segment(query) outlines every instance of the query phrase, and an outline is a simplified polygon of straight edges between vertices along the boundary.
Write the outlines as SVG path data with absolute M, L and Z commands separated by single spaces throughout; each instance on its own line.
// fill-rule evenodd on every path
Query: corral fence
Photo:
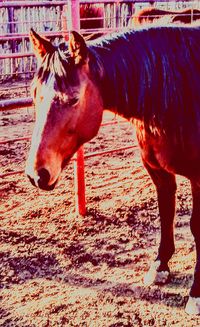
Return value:
M 63 37 L 67 38 L 68 31 L 72 26 L 74 14 L 70 11 L 79 6 L 79 1 L 68 0 L 62 1 L 53 1 L 26 1 L 0 2 L 0 76 L 1 80 L 9 79 L 14 77 L 17 78 L 32 77 L 36 67 L 35 59 L 30 48 L 29 33 L 31 27 L 53 40 L 56 45 Z M 80 1 L 80 12 L 85 13 L 92 17 L 84 17 L 80 18 L 79 25 L 81 31 L 84 35 L 100 33 L 105 33 L 119 29 L 126 26 L 129 18 L 134 12 L 134 5 L 133 1 L 129 0 L 125 1 Z M 93 12 L 94 17 L 91 16 Z
M 20 76 L 31 77 L 35 70 L 36 64 L 30 48 L 29 37 L 28 35 L 30 27 L 34 27 L 37 31 L 50 38 L 56 43 L 63 37 L 67 40 L 69 29 L 81 30 L 84 35 L 99 33 L 104 34 L 110 32 L 117 31 L 127 26 L 129 19 L 134 12 L 146 6 L 152 5 L 167 10 L 190 8 L 200 8 L 200 1 L 182 1 L 160 0 L 156 2 L 149 0 L 128 0 L 124 1 L 118 0 L 84 1 L 80 0 L 69 0 L 67 1 L 52 1 L 40 2 L 31 1 L 27 2 L 19 1 L 8 2 L 0 2 L 0 79 L 1 84 L 5 83 L 7 78 L 15 78 Z M 74 168 L 76 204 L 77 211 L 84 216 L 86 212 L 85 189 L 84 166 L 84 159 L 99 155 L 116 151 L 129 149 L 134 146 L 129 146 L 123 148 L 94 153 L 89 153 L 85 155 L 83 147 L 77 152 L 77 156 L 74 159 L 75 164 Z M 101 27 L 97 28 L 85 28 L 88 24 L 81 26 L 80 11 L 80 6 L 92 5 L 102 9 L 101 14 L 98 18 L 101 23 Z M 0 101 L 0 112 L 13 109 L 32 106 L 32 99 L 29 97 L 19 99 L 10 99 Z M 1 178 L 18 173 L 24 172 L 22 171 L 0 174 Z M 21 138 L 9 140 L 10 141 L 21 141 L 30 139 L 29 135 Z M 94 19 L 84 17 L 83 21 L 87 22 Z M 0 144 L 9 142 L 1 139 Z

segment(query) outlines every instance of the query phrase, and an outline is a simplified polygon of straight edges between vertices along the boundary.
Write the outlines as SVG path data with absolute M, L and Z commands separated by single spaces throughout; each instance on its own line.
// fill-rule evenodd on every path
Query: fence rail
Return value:
M 25 108 L 33 106 L 33 101 L 31 97 L 27 97 L 25 98 L 11 99 L 5 100 L 1 100 L 0 103 L 0 111 L 10 110 L 15 109 L 21 108 Z

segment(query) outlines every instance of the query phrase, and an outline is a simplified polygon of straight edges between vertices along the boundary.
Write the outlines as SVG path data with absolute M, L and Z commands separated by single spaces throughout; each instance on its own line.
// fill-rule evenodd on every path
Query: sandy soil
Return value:
M 134 149 L 91 158 L 86 161 L 86 181 L 87 215 L 83 218 L 75 214 L 73 171 L 72 164 L 63 172 L 59 184 L 55 190 L 50 193 L 35 189 L 28 181 L 24 173 L 1 178 L 0 263 L 0 326 L 29 327 L 62 326 L 92 327 L 149 326 L 200 326 L 200 318 L 186 315 L 184 308 L 192 281 L 195 258 L 193 239 L 189 229 L 189 218 L 191 211 L 191 197 L 189 182 L 181 177 L 177 178 L 178 184 L 176 226 L 176 252 L 170 264 L 172 275 L 170 283 L 162 287 L 156 286 L 145 288 L 143 284 L 143 277 L 155 255 L 159 242 L 159 221 L 155 189 L 141 162 L 132 127 L 129 123 L 111 126 L 102 127 L 97 137 L 85 146 L 86 152 L 111 149 L 133 144 Z M 31 133 L 34 118 L 33 110 L 5 112 L 1 115 L 1 136 L 8 139 L 25 136 Z M 23 169 L 29 146 L 29 141 L 18 141 L 0 145 L 1 162 L 2 172 L 10 172 Z M 114 119 L 110 114 L 106 114 L 104 120 Z

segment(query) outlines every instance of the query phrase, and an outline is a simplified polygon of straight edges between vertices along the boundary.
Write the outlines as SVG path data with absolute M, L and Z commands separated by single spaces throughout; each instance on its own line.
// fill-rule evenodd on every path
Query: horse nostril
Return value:
M 50 175 L 47 169 L 43 168 L 41 168 L 38 172 L 39 179 L 38 182 L 38 186 L 41 188 L 45 188 L 45 190 L 48 184 L 50 179 Z

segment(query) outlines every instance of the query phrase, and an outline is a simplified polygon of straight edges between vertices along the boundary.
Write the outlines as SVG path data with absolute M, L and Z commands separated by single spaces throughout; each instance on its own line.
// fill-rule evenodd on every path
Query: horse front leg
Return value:
M 190 224 L 192 234 L 193 234 L 196 246 L 196 263 L 193 282 L 190 292 L 190 294 L 185 310 L 188 314 L 200 314 L 200 184 L 196 181 L 191 181 L 192 194 L 193 198 L 193 207 L 191 219 Z
M 174 226 L 175 204 L 176 183 L 174 175 L 167 172 L 161 169 L 152 169 L 148 164 L 144 162 L 144 164 L 152 179 L 156 187 L 158 200 L 158 204 L 161 223 L 161 234 L 160 243 L 157 256 L 144 278 L 144 284 L 148 286 L 154 283 L 158 284 L 162 284 L 167 283 L 169 279 L 170 271 L 168 266 L 168 262 L 172 256 L 175 250 L 174 241 Z

